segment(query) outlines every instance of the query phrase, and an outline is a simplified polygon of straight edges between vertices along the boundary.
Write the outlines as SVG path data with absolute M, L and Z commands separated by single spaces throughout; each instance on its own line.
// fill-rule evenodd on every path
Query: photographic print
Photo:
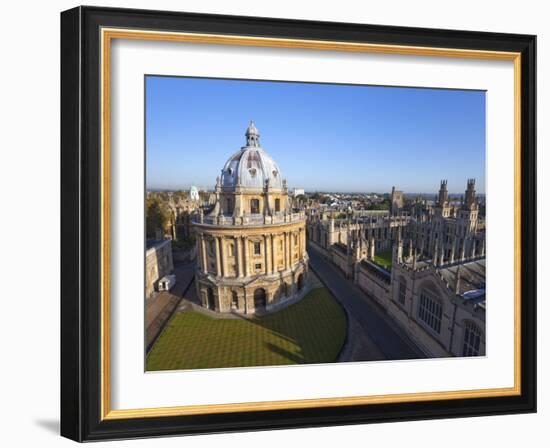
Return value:
M 486 118 L 485 91 L 159 76 L 145 76 L 146 181 L 145 214 L 145 368 L 150 371 L 482 356 L 486 354 L 485 196 Z
M 61 14 L 61 235 L 61 434 L 77 441 L 131 438 L 536 412 L 536 36 L 468 31 L 86 7 L 76 7 Z

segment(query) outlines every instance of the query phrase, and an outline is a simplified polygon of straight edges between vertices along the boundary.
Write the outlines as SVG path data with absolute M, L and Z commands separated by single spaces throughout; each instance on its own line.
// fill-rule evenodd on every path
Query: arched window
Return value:
M 250 209 L 252 214 L 258 214 L 260 213 L 259 204 L 259 199 L 251 199 L 250 202 Z
M 418 309 L 418 318 L 430 328 L 435 332 L 439 334 L 441 329 L 442 309 L 441 303 L 425 291 L 421 293 L 419 306 Z
M 265 309 L 266 305 L 266 293 L 264 289 L 262 288 L 257 288 L 254 292 L 254 305 L 256 310 L 258 310 Z
M 406 297 L 406 283 L 404 279 L 400 279 L 399 281 L 398 294 L 398 300 L 401 305 L 405 305 Z
M 261 243 L 259 242 L 254 242 L 253 245 L 254 251 L 254 255 L 261 255 Z
M 275 200 L 275 210 L 276 212 L 280 212 L 280 199 L 278 198 L 276 199 Z
M 464 325 L 463 350 L 462 356 L 478 356 L 480 353 L 480 346 L 482 331 L 474 322 L 470 321 L 466 321 Z
M 212 257 L 215 253 L 216 247 L 216 240 L 212 238 L 212 239 L 209 240 L 209 252 Z

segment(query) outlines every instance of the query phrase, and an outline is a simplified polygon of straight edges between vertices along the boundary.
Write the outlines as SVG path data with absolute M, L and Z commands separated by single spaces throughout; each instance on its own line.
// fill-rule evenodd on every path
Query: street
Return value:
M 397 326 L 386 313 L 352 282 L 346 279 L 339 269 L 323 257 L 309 245 L 308 250 L 310 266 L 346 310 L 349 318 L 348 341 L 341 357 L 340 361 L 362 361 L 384 359 L 390 360 L 424 358 L 425 356 L 421 351 Z

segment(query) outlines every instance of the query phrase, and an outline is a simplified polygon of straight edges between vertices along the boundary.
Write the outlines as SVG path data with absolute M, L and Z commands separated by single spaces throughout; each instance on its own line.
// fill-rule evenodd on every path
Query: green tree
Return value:
M 169 223 L 169 213 L 167 208 L 160 200 L 155 197 L 148 197 L 146 205 L 146 234 L 148 238 L 155 238 L 157 230 L 160 230 L 164 233 Z

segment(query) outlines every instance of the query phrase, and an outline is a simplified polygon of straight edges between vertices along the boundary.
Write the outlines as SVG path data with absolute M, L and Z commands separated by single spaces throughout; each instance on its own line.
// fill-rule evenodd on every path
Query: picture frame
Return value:
M 91 7 L 78 7 L 61 13 L 61 436 L 80 441 L 306 427 L 536 412 L 536 61 L 536 36 L 525 35 L 354 24 Z M 509 388 L 432 392 L 269 401 L 126 409 L 111 409 L 110 344 L 110 246 L 115 236 L 110 233 L 110 222 L 113 205 L 110 200 L 111 171 L 110 48 L 115 39 L 198 43 L 202 45 L 233 45 L 256 48 L 282 48 L 360 54 L 365 53 L 513 61 L 514 68 L 514 132 L 515 176 L 508 181 L 514 184 L 514 238 L 512 256 L 515 260 L 514 307 L 514 386 Z

